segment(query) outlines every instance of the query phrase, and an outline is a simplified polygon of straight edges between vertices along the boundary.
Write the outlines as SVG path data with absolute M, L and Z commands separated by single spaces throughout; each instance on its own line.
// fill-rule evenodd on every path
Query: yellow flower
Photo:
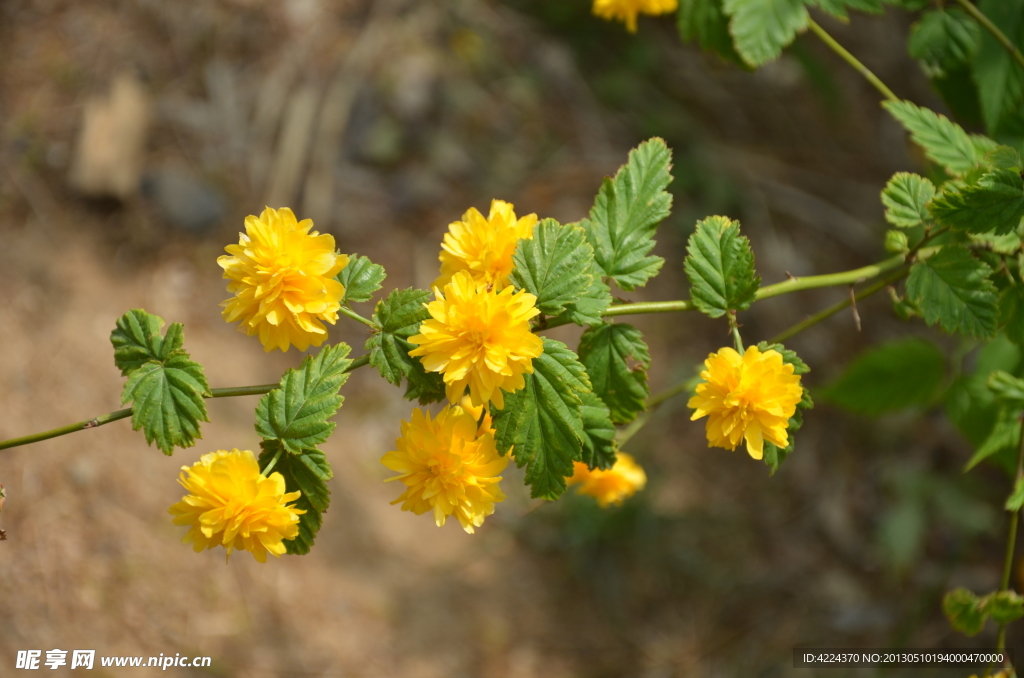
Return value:
M 637 20 L 638 14 L 653 15 L 665 14 L 675 11 L 678 6 L 678 0 L 593 0 L 592 13 L 596 16 L 608 20 L 625 22 L 628 32 L 633 33 L 637 32 Z
M 286 352 L 292 343 L 300 350 L 321 345 L 328 335 L 323 321 L 335 324 L 345 288 L 334 277 L 349 263 L 346 255 L 336 254 L 334 236 L 311 231 L 314 222 L 308 219 L 298 222 L 290 208 L 274 209 L 267 207 L 259 217 L 249 216 L 245 219 L 246 234 L 240 234 L 239 244 L 225 247 L 230 256 L 219 256 L 218 263 L 224 270 L 224 278 L 229 279 L 228 290 L 236 296 L 223 302 L 223 316 L 227 322 L 242 321 L 237 329 L 251 336 L 258 334 L 266 352 L 279 348 Z
M 448 401 L 458 402 L 468 386 L 472 404 L 478 406 L 492 401 L 500 410 L 504 403 L 502 390 L 513 392 L 524 387 L 523 373 L 533 373 L 532 359 L 541 355 L 543 348 L 542 340 L 531 332 L 529 320 L 539 314 L 534 295 L 508 286 L 499 292 L 490 290 L 487 282 L 474 280 L 468 272 L 460 270 L 442 292 L 435 287 L 436 300 L 426 305 L 431 316 L 420 325 L 420 333 L 410 338 L 410 342 L 419 346 L 408 354 L 420 358 L 427 371 L 443 373 Z
M 439 259 L 441 263 L 441 274 L 434 283 L 433 287 L 443 287 L 451 281 L 453 274 L 466 269 L 477 281 L 485 281 L 499 289 L 508 285 L 508 279 L 513 267 L 512 257 L 519 239 L 532 239 L 533 229 L 538 220 L 535 213 L 517 219 L 512 203 L 493 199 L 487 219 L 475 208 L 471 208 L 463 215 L 462 220 L 449 224 L 449 231 L 445 234 Z
M 203 455 L 192 467 L 183 467 L 178 482 L 190 493 L 169 508 L 174 524 L 191 526 L 182 543 L 192 543 L 196 552 L 222 545 L 226 549 L 228 558 L 233 549 L 243 549 L 251 552 L 257 561 L 265 563 L 268 552 L 277 557 L 287 552 L 283 540 L 297 537 L 299 516 L 305 512 L 287 504 L 300 498 L 301 492 L 285 493 L 286 486 L 283 476 L 275 471 L 268 477 L 262 476 L 256 459 L 251 451 L 233 449 L 229 451 L 220 450 Z
M 619 452 L 615 463 L 611 469 L 605 470 L 598 469 L 590 470 L 586 464 L 574 461 L 574 475 L 566 481 L 568 485 L 579 485 L 576 492 L 594 497 L 601 508 L 606 508 L 610 505 L 620 505 L 627 499 L 645 487 L 647 478 L 643 469 L 630 454 Z
M 417 407 L 413 410 L 411 422 L 401 422 L 401 437 L 396 440 L 397 450 L 388 453 L 381 460 L 382 465 L 400 474 L 387 480 L 401 480 L 407 490 L 391 504 L 402 502 L 402 509 L 419 515 L 432 510 L 435 522 L 439 527 L 444 525 L 448 516 L 455 515 L 466 532 L 473 533 L 494 510 L 494 504 L 503 501 L 505 497 L 498 484 L 509 459 L 498 455 L 492 433 L 479 431 L 476 418 L 458 406 L 447 406 L 433 419 Z
M 709 445 L 734 450 L 744 438 L 748 453 L 755 459 L 762 459 L 764 439 L 781 448 L 788 446 L 788 421 L 793 415 L 803 393 L 799 375 L 795 375 L 793 366 L 784 363 L 781 354 L 771 349 L 762 353 L 756 346 L 750 346 L 742 357 L 732 348 L 723 348 L 716 354 L 711 354 L 705 362 L 706 370 L 699 375 L 706 381 L 697 387 L 696 394 L 688 401 L 688 407 L 695 409 L 691 421 L 710 415 L 706 427 Z

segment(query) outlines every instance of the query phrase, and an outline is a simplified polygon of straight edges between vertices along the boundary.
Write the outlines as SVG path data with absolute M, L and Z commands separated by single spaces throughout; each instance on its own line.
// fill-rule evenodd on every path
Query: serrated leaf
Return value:
M 303 494 L 294 504 L 295 508 L 307 511 L 299 517 L 299 531 L 296 537 L 284 542 L 288 554 L 300 555 L 308 553 L 322 524 L 322 514 L 330 505 L 330 491 L 326 484 L 333 476 L 333 472 L 323 453 L 315 448 L 298 454 L 282 453 L 270 473 L 279 472 L 284 477 L 288 493 L 299 491 Z M 268 440 L 261 443 L 262 452 L 259 457 L 259 465 L 262 472 L 282 448 L 280 441 Z
M 970 138 L 962 128 L 945 117 L 907 101 L 893 102 L 887 101 L 882 104 L 910 133 L 913 140 L 924 150 L 927 157 L 941 165 L 954 174 L 962 174 L 968 171 L 979 161 L 980 157 Z
M 976 183 L 948 188 L 930 203 L 929 208 L 938 222 L 957 230 L 978 233 L 993 231 L 997 234 L 1006 234 L 1018 228 L 1024 215 L 1024 182 L 1018 169 L 997 169 L 982 176 Z
M 849 17 L 846 10 L 851 9 L 873 14 L 879 14 L 883 12 L 883 8 L 881 0 L 805 0 L 808 5 L 814 6 L 818 7 L 827 13 L 843 21 L 848 21 Z
M 544 351 L 533 363 L 534 373 L 525 375 L 525 387 L 505 397 L 505 408 L 495 413 L 496 445 L 500 454 L 507 454 L 514 446 L 514 458 L 518 467 L 526 466 L 526 483 L 531 486 L 531 497 L 555 499 L 566 490 L 566 478 L 573 474 L 573 461 L 581 461 L 584 435 L 582 394 L 591 390 L 586 371 L 573 352 L 560 342 L 544 337 Z
M 589 217 L 580 222 L 594 251 L 595 259 L 601 275 L 611 277 L 622 290 L 631 291 L 646 284 L 647 280 L 657 274 L 664 262 L 660 257 L 648 255 L 655 244 L 653 235 L 658 224 L 669 215 L 673 197 L 665 189 L 671 181 L 671 153 L 663 140 L 656 137 L 641 144 L 629 154 L 628 162 L 618 170 L 614 178 L 605 178 Z
M 757 67 L 775 59 L 781 54 L 782 49 L 791 43 L 798 32 L 806 28 L 809 16 L 802 0 L 723 0 L 723 9 L 731 18 L 729 29 L 737 51 L 749 65 Z
M 592 327 L 585 331 L 580 339 L 579 358 L 586 368 L 595 393 L 609 406 L 612 421 L 618 424 L 628 423 L 646 408 L 645 401 L 650 395 L 647 379 L 651 358 L 642 334 L 637 328 L 625 323 L 613 323 Z
M 964 471 L 969 471 L 982 461 L 997 454 L 1003 450 L 1016 448 L 1020 440 L 1021 425 L 1020 418 L 1021 411 L 1019 407 L 1004 406 L 999 409 L 995 422 L 988 435 L 965 466 Z
M 367 257 L 356 254 L 351 254 L 348 263 L 337 276 L 337 280 L 346 288 L 343 303 L 369 301 L 374 293 L 380 289 L 386 275 L 384 267 L 374 263 Z
M 380 331 L 376 333 L 367 340 L 365 347 L 370 353 L 370 365 L 376 368 L 385 379 L 396 386 L 415 369 L 418 360 L 407 354 L 416 347 L 407 340 L 417 332 L 421 322 L 430 317 L 425 304 L 431 295 L 429 291 L 410 288 L 403 290 L 395 290 L 377 304 L 372 320 L 380 327 Z
M 885 217 L 889 223 L 900 228 L 910 228 L 928 223 L 931 218 L 927 205 L 935 195 L 935 186 L 931 181 L 916 174 L 904 172 L 898 172 L 891 178 L 882 192 L 881 199 L 886 209 Z
M 261 398 L 256 409 L 256 431 L 265 439 L 278 440 L 290 454 L 299 454 L 326 441 L 337 425 L 330 420 L 342 405 L 344 398 L 338 392 L 347 379 L 351 360 L 345 359 L 351 349 L 344 342 L 321 349 L 315 356 L 307 356 L 297 368 L 289 369 L 281 379 L 279 388 L 273 389 Z
M 148 444 L 156 443 L 159 449 L 170 456 L 174 447 L 190 447 L 200 437 L 200 422 L 209 420 L 206 412 L 204 398 L 211 395 L 201 366 L 190 359 L 188 353 L 181 348 L 167 356 L 163 362 L 152 360 L 131 372 L 122 392 L 122 405 L 132 401 L 132 430 L 143 430 Z
M 999 624 L 1008 624 L 1024 616 L 1024 597 L 1014 591 L 1007 590 L 992 593 L 985 597 L 984 605 L 991 619 Z
M 745 66 L 744 62 L 735 49 L 728 28 L 728 18 L 722 10 L 722 0 L 680 0 L 677 18 L 677 25 L 681 39 L 685 42 L 696 40 L 703 50 L 714 52 L 726 60 Z
M 739 222 L 720 216 L 713 216 L 697 222 L 696 229 L 689 239 L 684 267 L 691 286 L 691 298 L 697 308 L 710 317 L 717 318 L 730 311 L 745 310 L 753 301 L 760 283 L 760 278 L 754 268 L 754 256 L 748 239 L 740 234 Z
M 585 434 L 583 440 L 582 460 L 590 469 L 610 469 L 616 461 L 615 427 L 610 418 L 610 411 L 606 404 L 593 392 L 581 393 L 583 426 Z
M 594 278 L 590 273 L 594 260 L 593 248 L 588 244 L 583 228 L 572 224 L 563 226 L 553 219 L 544 219 L 534 227 L 532 239 L 520 239 L 513 255 L 514 266 L 510 279 L 515 286 L 526 290 L 537 297 L 536 305 L 544 315 L 556 316 L 563 312 L 568 305 L 577 302 L 590 288 Z
M 557 320 L 573 323 L 581 326 L 601 324 L 604 320 L 601 314 L 611 305 L 612 299 L 609 286 L 602 281 L 596 263 L 592 263 L 589 273 L 592 277 L 592 281 L 586 292 L 576 301 L 567 305 L 565 312 L 558 316 Z
M 1002 44 L 986 31 L 982 35 L 980 48 L 976 57 L 972 62 L 972 73 L 978 86 L 979 100 L 986 127 L 990 134 L 997 134 L 1024 102 L 1024 71 Z M 1019 50 L 1024 50 L 1024 0 L 981 0 L 977 8 L 990 19 Z
M 117 319 L 115 328 L 110 337 L 114 350 L 115 365 L 120 369 L 122 376 L 127 376 L 150 360 L 163 361 L 173 352 L 181 348 L 183 341 L 183 329 L 181 323 L 173 323 L 168 329 L 166 337 L 161 336 L 160 329 L 164 323 L 164 319 L 140 309 L 133 309 Z
M 919 307 L 927 323 L 932 326 L 937 322 L 947 332 L 982 338 L 994 336 L 998 315 L 998 298 L 995 287 L 989 279 L 992 271 L 989 266 L 971 256 L 967 249 L 959 246 L 947 245 L 936 254 L 923 261 L 918 261 L 912 268 L 906 287 L 909 299 Z
M 943 72 L 971 61 L 980 48 L 982 31 L 980 25 L 964 11 L 956 7 L 946 9 L 939 9 L 925 12 L 912 27 L 908 43 L 908 51 L 911 57 L 922 61 L 932 69 Z
M 1024 165 L 1020 154 L 1015 148 L 1004 145 L 998 145 L 985 153 L 984 159 L 984 163 L 996 169 L 1016 169 L 1019 171 Z
M 911 407 L 929 405 L 945 378 L 945 356 L 935 345 L 924 339 L 912 338 L 887 343 L 861 354 L 847 369 L 841 377 L 826 388 L 821 395 L 830 401 L 849 411 L 870 416 L 874 416 Z
M 1014 376 L 1005 371 L 999 370 L 990 373 L 986 381 L 986 386 L 993 394 L 997 400 L 1007 405 L 1024 408 L 1024 380 Z
M 943 600 L 943 609 L 947 618 L 954 629 L 971 637 L 981 631 L 988 616 L 983 600 L 978 598 L 975 594 L 963 588 L 959 588 L 947 593 Z

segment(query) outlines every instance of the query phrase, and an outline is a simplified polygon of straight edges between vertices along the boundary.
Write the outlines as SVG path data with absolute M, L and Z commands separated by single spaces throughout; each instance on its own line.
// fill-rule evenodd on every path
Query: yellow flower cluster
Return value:
M 444 525 L 448 517 L 454 515 L 467 533 L 473 533 L 494 510 L 494 504 L 506 498 L 498 484 L 508 459 L 497 454 L 492 430 L 479 424 L 473 414 L 457 406 L 447 406 L 434 418 L 418 408 L 414 408 L 410 422 L 402 422 L 401 437 L 396 440 L 396 449 L 381 459 L 383 465 L 399 474 L 388 481 L 400 480 L 407 488 L 392 504 L 402 503 L 402 509 L 420 515 L 432 510 L 435 522 L 439 527 Z
M 742 356 L 735 350 L 727 347 L 709 356 L 700 375 L 705 381 L 697 387 L 696 392 L 687 405 L 695 410 L 690 420 L 709 417 L 706 427 L 707 438 L 711 446 L 735 450 L 741 441 L 746 440 L 746 449 L 752 458 L 760 460 L 763 456 L 763 444 L 765 440 L 781 448 L 788 446 L 788 423 L 803 395 L 803 389 L 792 365 L 784 363 L 781 354 L 774 350 L 762 351 L 751 345 Z
M 607 20 L 624 22 L 628 31 L 634 34 L 637 30 L 637 20 L 639 13 L 653 16 L 673 12 L 678 8 L 678 0 L 594 0 L 592 10 L 594 15 Z
M 267 552 L 278 557 L 286 552 L 283 541 L 297 537 L 299 517 L 304 511 L 288 505 L 302 496 L 300 492 L 287 493 L 283 476 L 276 472 L 267 477 L 261 475 L 257 461 L 251 451 L 234 449 L 230 451 L 221 450 L 203 455 L 192 467 L 183 467 L 178 482 L 190 493 L 168 509 L 174 517 L 174 524 L 191 527 L 182 542 L 192 544 L 196 552 L 222 545 L 226 549 L 228 558 L 234 548 L 248 551 L 261 563 L 266 562 Z
M 257 334 L 267 353 L 276 348 L 286 352 L 292 343 L 300 350 L 321 345 L 328 335 L 324 322 L 335 324 L 345 289 L 334 277 L 349 263 L 346 255 L 336 253 L 333 236 L 312 231 L 313 221 L 308 219 L 299 222 L 290 208 L 272 209 L 267 207 L 259 217 L 249 216 L 245 219 L 246 234 L 240 234 L 239 244 L 225 247 L 228 254 L 217 259 L 224 272 L 224 278 L 229 279 L 228 291 L 236 296 L 223 302 L 223 316 L 227 322 L 241 321 L 238 329 L 250 336 Z
M 574 475 L 566 482 L 570 486 L 577 485 L 577 493 L 594 497 L 602 509 L 612 505 L 621 505 L 625 500 L 644 488 L 647 481 L 646 473 L 630 454 L 618 451 L 616 462 L 609 470 L 596 469 L 592 470 L 584 463 L 574 461 Z

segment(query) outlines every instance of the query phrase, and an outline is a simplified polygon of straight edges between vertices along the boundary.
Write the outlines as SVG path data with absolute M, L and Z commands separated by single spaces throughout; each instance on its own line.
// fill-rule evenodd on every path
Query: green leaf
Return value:
M 988 616 L 988 612 L 985 608 L 984 601 L 968 590 L 963 588 L 959 588 L 947 593 L 943 601 L 943 609 L 947 618 L 954 629 L 971 637 L 981 631 Z
M 380 289 L 386 275 L 384 267 L 378 264 L 374 264 L 369 258 L 355 254 L 351 254 L 348 263 L 337 276 L 337 280 L 345 287 L 345 294 L 342 303 L 369 301 L 374 293 Z
M 646 284 L 647 280 L 657 274 L 664 262 L 660 257 L 648 255 L 655 244 L 653 237 L 657 225 L 669 215 L 673 197 L 665 189 L 671 181 L 671 153 L 663 140 L 656 137 L 642 143 L 630 153 L 627 164 L 620 168 L 614 178 L 605 178 L 589 217 L 580 222 L 595 253 L 595 259 L 601 275 L 611 277 L 622 290 L 630 291 Z
M 583 333 L 579 346 L 579 358 L 586 368 L 595 393 L 609 406 L 612 421 L 618 424 L 628 423 L 647 408 L 645 402 L 650 393 L 647 381 L 647 371 L 650 366 L 651 358 L 642 334 L 637 328 L 625 323 L 612 323 L 592 327 Z
M 883 12 L 882 0 L 804 0 L 808 5 L 817 6 L 827 13 L 843 21 L 848 21 L 847 9 L 857 10 L 873 14 L 879 14 Z
M 1002 406 L 999 410 L 994 424 L 988 436 L 979 447 L 965 466 L 964 471 L 969 471 L 983 461 L 1005 450 L 1016 448 L 1019 443 L 1021 428 L 1020 416 L 1021 412 L 1019 407 Z
M 999 324 L 1009 339 L 1017 344 L 1024 344 L 1024 289 L 1018 284 L 1013 284 L 1001 291 L 999 300 L 1000 316 Z
M 906 287 L 909 299 L 919 307 L 927 323 L 933 326 L 937 321 L 945 331 L 975 337 L 986 338 L 994 335 L 998 316 L 998 299 L 994 285 L 988 278 L 992 272 L 989 266 L 971 256 L 964 247 L 947 245 L 936 254 L 923 261 L 918 261 L 912 268 Z
M 722 0 L 680 0 L 677 23 L 681 39 L 685 42 L 697 40 L 703 50 L 714 52 L 726 60 L 745 66 L 744 62 L 735 49 L 728 28 L 728 19 L 722 10 Z
M 280 386 L 261 397 L 256 410 L 256 431 L 265 439 L 277 439 L 290 454 L 300 454 L 326 441 L 337 425 L 330 421 L 345 400 L 338 392 L 347 379 L 351 360 L 345 359 L 351 349 L 345 342 L 321 349 L 316 356 L 307 356 L 298 367 L 287 371 L 280 381 Z
M 610 418 L 610 411 L 606 404 L 594 392 L 586 392 L 581 394 L 582 403 L 582 416 L 585 435 L 583 439 L 582 461 L 590 468 L 610 469 L 615 463 L 617 446 L 615 442 L 616 429 Z
M 205 407 L 204 398 L 211 396 L 201 365 L 189 359 L 189 354 L 181 348 L 170 353 L 163 361 L 151 360 L 131 372 L 122 392 L 122 405 L 132 401 L 132 430 L 143 430 L 148 444 L 155 442 L 161 451 L 168 455 L 172 454 L 174 446 L 189 447 L 200 437 L 200 421 L 209 421 Z
M 526 483 L 531 486 L 531 497 L 555 499 L 566 490 L 566 478 L 573 474 L 573 461 L 582 461 L 584 431 L 582 394 L 592 390 L 586 371 L 573 352 L 560 342 L 544 337 L 544 353 L 533 361 L 534 373 L 525 375 L 525 388 L 505 396 L 505 407 L 495 413 L 496 443 L 499 454 L 506 454 L 514 447 L 513 456 L 518 467 L 526 466 Z
M 775 59 L 781 54 L 782 49 L 791 43 L 798 32 L 806 28 L 809 16 L 802 0 L 723 0 L 723 10 L 731 17 L 730 30 L 737 51 L 749 65 L 757 67 Z
M 1018 169 L 998 169 L 984 175 L 974 184 L 950 187 L 930 203 L 930 209 L 936 220 L 957 230 L 977 233 L 993 231 L 997 234 L 1005 234 L 1017 229 L 1024 214 L 1024 182 Z
M 582 326 L 589 325 L 597 325 L 605 322 L 601 313 L 611 305 L 612 299 L 609 286 L 601 280 L 601 274 L 593 260 L 588 272 L 592 279 L 591 283 L 584 295 L 574 302 L 566 305 L 566 311 L 559 316 L 557 320 L 569 322 Z
M 916 406 L 928 405 L 942 384 L 945 374 L 945 358 L 941 351 L 930 342 L 918 337 L 884 344 L 861 354 L 847 369 L 843 375 L 824 390 L 821 395 L 842 408 L 855 413 L 872 416 Z
M 995 396 L 998 401 L 1008 405 L 1024 408 L 1024 380 L 1014 376 L 1005 371 L 998 370 L 991 373 L 986 381 L 987 387 Z
M 288 493 L 299 491 L 303 494 L 294 504 L 295 508 L 307 511 L 299 518 L 299 532 L 295 538 L 284 542 L 288 554 L 299 555 L 308 553 L 322 524 L 322 513 L 328 509 L 330 501 L 330 491 L 326 484 L 333 476 L 333 472 L 325 456 L 320 450 L 306 450 L 299 454 L 282 453 L 275 464 L 271 473 L 278 472 L 284 477 Z M 261 443 L 262 452 L 259 457 L 259 465 L 262 472 L 282 448 L 279 440 L 268 440 Z
M 927 205 L 935 195 L 935 187 L 931 181 L 916 174 L 904 172 L 898 172 L 890 179 L 881 195 L 881 200 L 886 209 L 885 219 L 891 224 L 900 228 L 910 228 L 929 223 L 931 218 Z
M 710 317 L 717 318 L 730 311 L 745 310 L 753 301 L 761 280 L 754 268 L 754 258 L 748 238 L 740 235 L 740 223 L 721 216 L 713 216 L 697 222 L 696 229 L 688 241 L 685 271 L 691 285 L 691 297 L 697 308 Z
M 1002 44 L 986 31 L 982 34 L 980 50 L 972 63 L 973 76 L 978 86 L 980 103 L 985 124 L 990 134 L 996 134 L 1020 107 L 1024 99 L 1024 71 Z M 1024 0 L 981 0 L 977 8 L 990 19 L 1019 50 L 1024 50 Z
M 536 305 L 544 315 L 557 316 L 570 304 L 577 302 L 591 287 L 593 276 L 589 274 L 594 260 L 593 248 L 587 243 L 585 231 L 580 227 L 573 225 L 561 225 L 553 219 L 544 219 L 534 227 L 532 239 L 520 239 L 513 255 L 514 266 L 510 279 L 516 287 L 525 289 L 537 297 Z
M 408 377 L 420 362 L 407 354 L 416 347 L 408 342 L 408 338 L 416 334 L 422 321 L 430 317 L 425 305 L 431 295 L 429 291 L 410 288 L 403 290 L 394 290 L 384 299 L 378 302 L 372 319 L 381 329 L 367 340 L 364 348 L 370 352 L 370 365 L 376 368 L 385 379 L 396 386 L 400 384 L 402 377 Z
M 1024 504 L 1024 477 L 1022 477 L 1017 479 L 1013 491 L 1005 503 L 1004 507 L 1006 510 L 1011 512 L 1020 510 Z
M 923 61 L 931 69 L 943 72 L 969 62 L 979 50 L 981 44 L 982 32 L 980 25 L 964 11 L 955 7 L 948 9 L 941 9 L 925 12 L 912 27 L 908 43 L 908 51 L 911 57 Z
M 909 101 L 887 102 L 882 104 L 910 133 L 913 140 L 924 150 L 927 157 L 941 165 L 954 174 L 963 174 L 972 168 L 978 161 L 980 157 L 971 139 L 961 127 L 942 115 L 937 114 L 928 109 L 919 107 Z
M 992 620 L 999 624 L 1007 624 L 1024 617 L 1024 597 L 1014 591 L 1007 590 L 992 593 L 986 596 L 984 604 Z
M 886 251 L 893 254 L 901 254 L 909 251 L 909 239 L 905 231 L 897 230 L 889 230 L 885 233 L 884 246 Z
M 1012 147 L 1004 145 L 998 145 L 985 153 L 984 160 L 985 163 L 995 169 L 1015 169 L 1019 170 L 1024 167 L 1024 163 L 1018 150 Z
M 181 348 L 183 341 L 183 329 L 181 323 L 173 323 L 168 329 L 166 338 L 161 336 L 160 329 L 164 323 L 164 319 L 140 309 L 133 309 L 116 320 L 116 326 L 110 337 L 114 350 L 115 365 L 120 369 L 122 376 L 127 376 L 150 360 L 163 361 L 173 352 Z
M 407 386 L 404 398 L 408 400 L 416 400 L 421 404 L 427 404 L 442 401 L 446 396 L 446 390 L 442 375 L 436 372 L 426 372 L 420 361 L 416 360 L 407 375 Z

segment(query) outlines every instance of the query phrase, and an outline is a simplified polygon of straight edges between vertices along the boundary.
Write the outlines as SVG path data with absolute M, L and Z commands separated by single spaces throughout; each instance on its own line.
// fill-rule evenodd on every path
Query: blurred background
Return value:
M 628 300 L 685 299 L 684 246 L 697 218 L 722 213 L 741 220 L 765 283 L 862 266 L 883 258 L 880 190 L 892 172 L 923 167 L 898 124 L 882 114 L 876 92 L 811 36 L 801 36 L 781 59 L 753 73 L 680 43 L 672 17 L 642 19 L 638 36 L 589 15 L 589 0 L 109 0 L 1 0 L 0 10 L 0 440 L 118 410 L 121 384 L 108 339 L 116 318 L 134 306 L 185 324 L 186 346 L 216 387 L 274 382 L 302 356 L 271 354 L 220 319 L 218 303 L 228 295 L 215 259 L 262 206 L 290 206 L 336 238 L 340 250 L 367 255 L 389 271 L 385 287 L 426 286 L 437 276 L 439 243 L 448 223 L 498 197 L 515 203 L 516 211 L 575 222 L 588 211 L 602 177 L 613 173 L 636 143 L 658 134 L 674 149 L 674 212 L 657 234 L 664 273 Z M 941 593 L 956 585 L 986 592 L 999 585 L 1008 479 L 993 470 L 959 474 L 972 449 L 941 415 L 919 411 L 867 421 L 821 405 L 808 414 L 793 455 L 774 477 L 743 453 L 706 448 L 703 422 L 690 423 L 683 396 L 667 403 L 626 447 L 647 468 L 649 487 L 620 508 L 607 510 L 571 493 L 556 503 L 531 501 L 516 470 L 506 473 L 507 500 L 474 536 L 388 505 L 398 493 L 380 463 L 413 407 L 377 375 L 361 369 L 347 383 L 337 434 L 323 447 L 335 469 L 332 503 L 312 554 L 259 564 L 242 552 L 225 565 L 222 550 L 194 554 L 166 512 L 182 495 L 176 473 L 208 450 L 257 447 L 252 397 L 214 400 L 198 446 L 166 458 L 123 422 L 0 453 L 0 479 L 8 493 L 0 525 L 0 676 L 12 675 L 18 649 L 95 649 L 99 655 L 210 655 L 210 670 L 172 669 L 164 675 L 452 678 L 773 677 L 816 675 L 792 668 L 792 647 L 993 647 L 994 627 L 969 640 L 952 633 L 940 610 Z M 884 294 L 861 303 L 862 333 L 846 312 L 790 341 L 813 370 L 805 382 L 818 390 L 867 346 L 913 333 L 948 340 L 895 317 Z M 945 110 L 905 47 L 911 16 L 891 8 L 884 16 L 820 22 L 904 98 Z M 635 317 L 651 347 L 653 392 L 692 377 L 697 364 L 727 341 L 724 325 L 693 314 Z M 761 302 L 741 317 L 748 342 L 766 339 L 846 294 L 830 288 Z M 342 318 L 330 337 L 361 349 L 365 328 Z M 936 669 L 878 675 L 965 676 L 965 670 Z M 560 327 L 552 335 L 575 346 L 579 331 Z M 1002 364 L 1020 362 L 1016 348 L 1000 346 Z M 831 669 L 822 676 L 871 674 Z

